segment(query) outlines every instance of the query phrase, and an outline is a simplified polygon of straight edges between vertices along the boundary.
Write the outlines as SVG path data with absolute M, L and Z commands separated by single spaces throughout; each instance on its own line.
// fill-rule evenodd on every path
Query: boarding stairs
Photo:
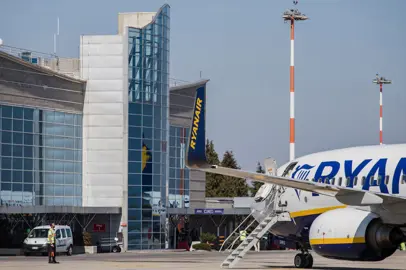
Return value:
M 263 215 L 265 216 L 257 226 L 239 245 L 234 251 L 233 249 L 234 245 L 239 239 L 238 235 L 225 250 L 232 253 L 221 263 L 221 268 L 233 268 L 246 254 L 254 245 L 258 243 L 261 239 L 269 230 L 273 225 L 279 221 L 290 221 L 290 215 L 283 211 L 275 208 L 275 203 L 279 197 L 284 191 L 283 187 L 274 185 L 265 187 L 264 185 L 260 188 L 269 188 L 270 190 L 263 202 L 265 206 L 262 211 L 268 211 Z M 274 160 L 266 159 L 264 163 L 268 174 L 272 174 L 275 173 L 276 164 Z M 243 223 L 247 220 L 254 214 L 255 210 L 253 210 L 249 216 L 242 222 L 224 242 L 220 250 L 220 252 L 224 245 L 230 237 L 234 236 Z M 255 219 L 245 228 L 247 229 L 257 222 Z M 274 168 L 273 172 L 270 168 Z

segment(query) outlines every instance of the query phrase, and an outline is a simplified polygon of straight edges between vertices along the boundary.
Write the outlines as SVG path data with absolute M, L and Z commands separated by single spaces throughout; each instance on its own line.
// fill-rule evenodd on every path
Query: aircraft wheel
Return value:
M 296 255 L 294 259 L 294 264 L 296 268 L 304 268 L 306 261 L 305 254 L 300 253 Z
M 313 264 L 313 258 L 311 254 L 306 254 L 304 255 L 305 261 L 304 269 L 305 268 L 312 268 Z

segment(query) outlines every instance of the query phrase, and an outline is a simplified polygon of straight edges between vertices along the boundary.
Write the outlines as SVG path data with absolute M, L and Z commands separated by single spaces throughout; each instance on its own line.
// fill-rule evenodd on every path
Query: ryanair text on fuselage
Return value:
M 381 158 L 378 160 L 366 159 L 355 165 L 353 160 L 345 160 L 343 165 L 338 161 L 325 161 L 320 163 L 313 177 L 313 181 L 319 181 L 330 184 L 331 180 L 337 176 L 342 166 L 344 170 L 343 176 L 349 180 L 345 185 L 350 188 L 354 187 L 354 177 L 364 176 L 365 178 L 361 185 L 363 190 L 368 190 L 373 186 L 379 186 L 381 193 L 391 194 L 399 194 L 400 181 L 402 180 L 404 174 L 406 174 L 406 157 L 402 157 L 398 161 L 394 171 L 392 182 L 392 192 L 389 191 L 386 181 L 379 181 L 379 179 L 385 179 L 386 173 L 387 158 Z M 303 180 L 297 172 L 293 172 L 292 178 Z M 302 166 L 298 166 L 298 172 L 304 167 Z M 305 164 L 310 170 L 314 167 Z M 306 172 L 305 177 L 310 176 L 308 172 Z M 319 196 L 315 192 L 312 196 Z M 367 168 L 368 164 L 370 164 L 371 168 Z M 374 176 L 378 174 L 378 179 Z M 297 174 L 300 177 L 296 177 Z
M 202 104 L 203 100 L 199 98 L 197 98 L 196 103 L 196 108 L 194 114 L 194 118 L 193 125 L 191 133 L 190 147 L 193 149 L 195 149 L 196 143 L 197 134 L 199 127 L 200 118 L 200 114 L 202 109 Z

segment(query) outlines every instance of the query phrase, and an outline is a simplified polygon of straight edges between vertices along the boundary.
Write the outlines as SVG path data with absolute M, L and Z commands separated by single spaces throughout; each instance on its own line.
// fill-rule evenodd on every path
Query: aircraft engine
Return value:
M 309 239 L 312 250 L 318 254 L 324 257 L 335 259 L 359 261 L 380 261 L 392 255 L 396 250 L 404 238 L 403 232 L 397 227 L 383 224 L 379 216 L 373 213 L 352 208 L 343 208 L 329 211 L 322 214 L 315 219 L 310 228 L 309 235 Z

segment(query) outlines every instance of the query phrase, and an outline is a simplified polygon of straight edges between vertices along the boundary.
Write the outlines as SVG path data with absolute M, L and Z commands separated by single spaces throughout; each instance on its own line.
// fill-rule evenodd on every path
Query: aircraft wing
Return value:
M 216 165 L 211 165 L 207 162 L 206 153 L 205 118 L 206 96 L 205 85 L 197 89 L 194 109 L 188 142 L 186 158 L 186 165 L 188 168 L 206 172 L 219 174 L 246 179 L 246 178 L 265 183 L 278 185 L 290 188 L 293 188 L 316 193 L 323 195 L 336 197 L 341 203 L 348 205 L 360 206 L 381 204 L 400 203 L 398 202 L 406 203 L 406 198 L 398 196 L 375 192 L 364 190 L 358 190 L 350 188 L 328 184 L 277 176 L 272 176 L 259 173 L 223 167 Z

